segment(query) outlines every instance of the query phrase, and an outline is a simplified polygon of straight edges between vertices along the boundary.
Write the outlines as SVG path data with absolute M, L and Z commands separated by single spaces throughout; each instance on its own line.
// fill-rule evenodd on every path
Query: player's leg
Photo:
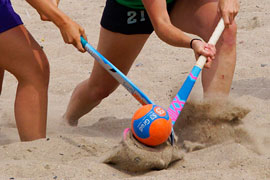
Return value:
M 153 28 L 149 18 L 144 10 L 137 10 L 121 5 L 114 0 L 107 0 L 106 3 L 101 21 L 101 27 L 98 46 L 97 50 L 121 71 L 125 74 L 127 74 L 132 64 L 144 45 L 149 36 L 152 32 Z M 79 84 L 75 89 L 73 93 L 66 112 L 64 118 L 69 124 L 74 126 L 78 124 L 78 119 L 90 111 L 101 102 L 101 101 L 115 90 L 119 84 L 114 78 L 95 61 L 90 78 Z
M 208 99 L 223 98 L 228 96 L 230 91 L 232 81 L 235 68 L 236 60 L 236 36 L 237 28 L 235 23 L 229 27 L 225 29 L 220 39 L 216 45 L 217 51 L 216 59 L 214 60 L 211 69 L 204 69 L 202 73 L 202 80 L 204 93 L 204 97 Z M 219 20 L 218 9 L 217 5 L 219 1 L 213 0 L 180 0 L 177 1 L 171 14 L 171 18 L 173 23 L 182 30 L 189 33 L 195 34 L 201 37 L 207 42 L 211 35 Z
M 0 68 L 0 94 L 1 96 L 3 84 L 4 74 L 4 69 L 2 68 Z
M 23 25 L 21 25 L 4 32 L 0 34 L 0 67 L 10 72 L 17 78 L 18 82 L 15 104 L 15 115 L 17 126 L 21 140 L 28 141 L 46 137 L 47 100 L 49 76 L 49 65 L 46 56 L 40 47 Z
M 90 78 L 85 80 L 78 85 L 75 89 L 72 95 L 65 114 L 63 119 L 67 120 L 70 125 L 76 126 L 78 122 L 78 119 L 90 111 L 101 102 L 101 100 L 105 98 L 115 90 L 119 84 L 97 61 L 95 61 Z M 132 64 L 137 56 L 141 50 L 149 35 L 147 34 L 127 35 L 119 33 L 112 32 L 103 28 L 101 28 L 99 41 L 97 50 L 113 64 L 122 72 L 125 74 L 127 74 Z
M 105 98 L 115 90 L 119 84 L 97 61 L 95 61 L 90 78 L 80 83 L 75 89 L 72 95 L 66 112 L 64 118 L 68 121 L 70 125 L 77 125 L 79 118 L 90 111 L 101 102 L 101 100 Z M 97 50 L 121 71 L 125 74 L 128 72 L 133 62 L 141 50 L 149 35 L 126 35 L 109 31 L 103 28 L 101 28 L 99 41 Z

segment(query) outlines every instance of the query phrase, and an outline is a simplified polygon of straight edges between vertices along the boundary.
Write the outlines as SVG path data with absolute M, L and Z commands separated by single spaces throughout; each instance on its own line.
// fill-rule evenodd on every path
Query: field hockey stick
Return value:
M 96 60 L 98 61 L 100 65 L 112 75 L 114 79 L 115 79 L 122 85 L 123 85 L 126 90 L 139 102 L 143 105 L 149 104 L 153 104 L 153 103 L 137 86 L 133 83 L 119 70 L 108 60 L 102 55 L 94 48 L 82 37 L 81 38 L 81 42 L 86 51 Z
M 174 125 L 182 110 L 186 102 L 195 83 L 200 73 L 206 62 L 206 57 L 201 55 L 198 59 L 195 65 L 177 94 L 174 98 L 169 107 L 168 110 L 167 110 L 172 121 L 173 126 Z M 224 29 L 224 23 L 223 19 L 220 19 L 220 20 L 208 42 L 210 44 L 214 45 L 216 44 Z M 171 135 L 173 136 L 173 132 Z

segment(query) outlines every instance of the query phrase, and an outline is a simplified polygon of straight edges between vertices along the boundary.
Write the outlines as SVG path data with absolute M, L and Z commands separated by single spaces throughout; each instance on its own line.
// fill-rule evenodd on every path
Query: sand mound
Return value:
M 126 137 L 121 141 L 120 145 L 115 147 L 113 152 L 105 156 L 104 161 L 106 163 L 113 165 L 115 168 L 131 172 L 144 172 L 150 170 L 155 170 L 153 169 L 159 170 L 167 168 L 170 164 L 178 160 L 183 159 L 180 151 L 176 145 L 171 145 L 168 141 L 162 144 L 153 148 L 144 145 L 138 142 L 133 136 L 131 131 L 129 131 Z
M 249 137 L 247 132 L 241 127 L 242 120 L 249 112 L 249 110 L 245 108 L 235 104 L 231 102 L 221 105 L 212 104 L 205 102 L 190 102 L 185 105 L 180 116 L 177 121 L 174 128 L 176 133 L 179 138 L 178 143 L 182 145 L 189 151 L 200 149 L 212 145 L 222 143 L 229 140 L 233 140 L 240 143 L 242 142 L 251 141 Z
M 188 152 L 199 150 L 215 144 L 220 144 L 232 140 L 238 143 L 250 143 L 252 141 L 247 132 L 241 126 L 242 120 L 249 112 L 249 110 L 245 108 L 230 102 L 221 105 L 206 103 L 208 102 L 191 102 L 186 104 L 174 128 L 176 134 L 179 138 L 176 145 L 172 146 L 167 142 L 154 148 L 146 146 L 140 143 L 133 137 L 131 132 L 129 132 L 127 138 L 114 148 L 114 151 L 105 156 L 104 161 L 105 163 L 112 164 L 115 168 L 132 172 L 143 172 L 155 169 L 163 169 L 168 167 L 171 163 L 183 158 L 180 149 L 184 149 Z

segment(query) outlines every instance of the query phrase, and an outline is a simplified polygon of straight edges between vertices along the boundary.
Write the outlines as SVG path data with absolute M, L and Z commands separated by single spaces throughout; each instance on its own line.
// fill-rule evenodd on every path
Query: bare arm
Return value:
M 186 35 L 179 29 L 172 25 L 167 9 L 166 0 L 142 0 L 145 7 L 153 25 L 156 33 L 160 39 L 173 46 L 189 48 L 189 44 L 191 40 L 191 38 Z
M 167 9 L 166 0 L 142 0 L 149 16 L 153 25 L 153 26 L 158 37 L 165 42 L 173 46 L 181 47 L 190 48 L 190 46 L 191 38 L 178 28 L 173 25 L 170 20 L 169 13 L 168 15 Z M 211 62 L 214 58 L 216 51 L 214 46 L 201 41 L 193 41 L 192 46 L 196 56 L 201 55 L 202 55 L 206 56 L 209 63 L 206 64 L 206 67 L 210 67 Z
M 40 19 L 44 21 L 50 21 L 50 19 L 45 16 L 45 15 L 39 12 L 38 12 L 40 15 Z M 50 1 L 57 7 L 58 7 L 60 0 L 48 0 Z
M 79 51 L 84 52 L 86 52 L 85 51 L 80 42 L 80 36 L 84 36 L 82 37 L 87 38 L 86 36 L 83 28 L 75 22 L 73 21 L 50 1 L 44 0 L 27 0 L 28 3 L 33 7 L 40 13 L 43 14 L 55 24 L 60 30 L 63 38 L 65 42 L 69 44 L 73 44 Z

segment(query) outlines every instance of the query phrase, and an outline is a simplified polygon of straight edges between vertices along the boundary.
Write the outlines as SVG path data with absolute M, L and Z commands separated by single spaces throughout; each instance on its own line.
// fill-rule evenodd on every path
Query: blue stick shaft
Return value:
M 196 81 L 201 71 L 201 70 L 206 62 L 206 57 L 202 56 L 200 56 L 196 64 L 193 68 L 191 72 L 180 89 L 177 94 L 174 98 L 170 105 L 168 109 L 168 112 L 172 121 L 173 125 L 174 125 L 181 112 L 184 105 L 187 100 Z M 211 44 L 215 45 L 222 33 L 224 29 L 224 22 L 222 18 L 219 22 L 208 43 Z
M 155 104 L 131 81 L 117 68 L 108 60 L 102 55 L 94 48 L 82 37 L 81 38 L 81 42 L 86 51 L 100 63 L 102 67 L 108 71 L 121 85 L 123 85 L 126 90 L 131 93 L 133 97 L 143 105 L 150 104 Z

